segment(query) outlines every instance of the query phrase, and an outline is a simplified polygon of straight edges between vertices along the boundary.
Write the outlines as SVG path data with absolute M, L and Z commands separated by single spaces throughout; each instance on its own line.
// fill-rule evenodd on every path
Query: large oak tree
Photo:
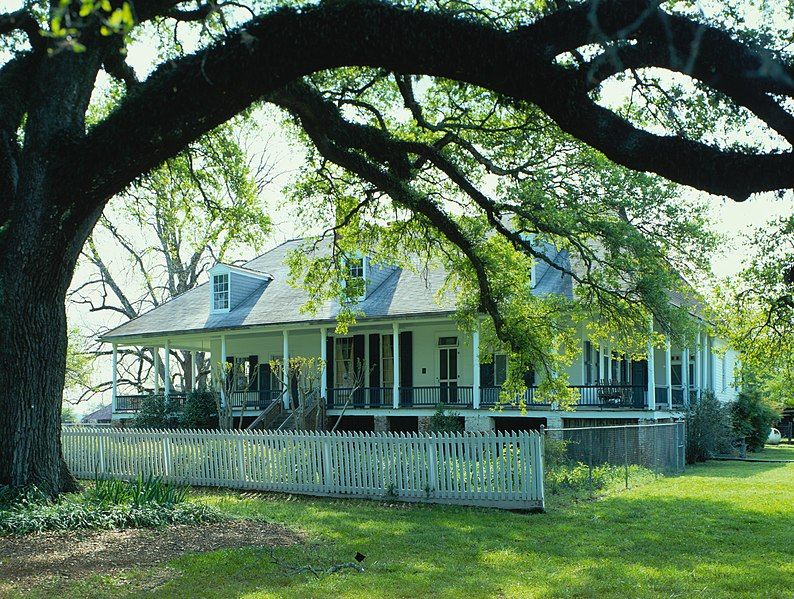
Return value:
M 405 75 L 422 74 L 483 88 L 519 108 L 538 110 L 564 133 L 595 148 L 617 164 L 740 201 L 754 193 L 794 188 L 794 117 L 789 113 L 794 92 L 794 68 L 768 38 L 738 35 L 685 9 L 671 13 L 652 0 L 609 0 L 553 4 L 532 11 L 516 3 L 509 20 L 492 19 L 489 13 L 450 5 L 407 6 L 343 0 L 302 7 L 271 8 L 250 4 L 251 19 L 230 28 L 223 11 L 241 6 L 239 2 L 180 3 L 169 0 L 103 1 L 61 0 L 0 15 L 0 34 L 9 39 L 9 58 L 0 70 L 0 419 L 0 484 L 36 484 L 54 494 L 74 484 L 60 456 L 59 431 L 67 332 L 63 303 L 80 250 L 110 197 L 202 135 L 257 101 L 273 101 L 293 113 L 320 154 L 419 215 L 467 260 L 478 288 L 478 301 L 505 339 L 512 324 L 501 314 L 498 288 L 493 286 L 472 231 L 405 182 L 430 163 L 482 209 L 486 222 L 514 247 L 532 253 L 531 243 L 499 226 L 502 206 L 470 184 L 440 144 L 403 140 L 383 128 L 348 122 L 312 85 L 298 80 L 319 72 L 351 66 L 382 69 L 397 76 L 405 103 L 417 121 L 423 118 Z M 783 145 L 769 149 L 712 143 L 685 130 L 661 131 L 597 102 L 599 84 L 610 77 L 656 67 L 688 77 L 713 100 L 731 103 L 766 126 Z M 214 38 L 189 55 L 168 57 L 142 82 L 124 60 L 125 39 L 149 23 L 204 22 L 215 17 Z M 89 129 L 85 114 L 102 70 L 126 84 L 128 90 L 111 113 Z M 512 213 L 528 222 L 533 215 L 516 207 Z M 653 94 L 653 80 L 640 86 Z M 676 95 L 664 94 L 665 101 L 675 103 Z

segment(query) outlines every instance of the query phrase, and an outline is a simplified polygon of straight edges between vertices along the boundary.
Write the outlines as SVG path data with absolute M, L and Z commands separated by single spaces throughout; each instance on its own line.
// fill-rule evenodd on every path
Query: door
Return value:
M 458 395 L 457 391 L 458 381 L 458 361 L 457 338 L 451 338 L 441 338 L 439 341 L 439 374 L 440 402 L 443 404 L 458 403 Z M 451 342 L 454 339 L 454 346 Z
M 631 367 L 632 402 L 634 407 L 641 408 L 646 405 L 645 398 L 647 391 L 647 364 L 646 360 L 639 360 L 631 362 Z

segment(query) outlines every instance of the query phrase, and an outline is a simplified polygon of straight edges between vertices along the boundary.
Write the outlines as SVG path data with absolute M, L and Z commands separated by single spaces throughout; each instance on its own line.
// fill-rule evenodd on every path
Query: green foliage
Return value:
M 35 488 L 12 492 L 0 490 L 0 534 L 21 535 L 53 531 L 73 531 L 87 529 L 112 529 L 158 527 L 176 524 L 198 524 L 222 521 L 224 517 L 217 509 L 203 504 L 185 502 L 189 489 L 185 487 L 177 487 L 164 483 L 161 479 L 150 477 L 146 479 L 140 477 L 131 483 L 113 479 L 97 479 L 93 488 L 78 496 L 63 496 L 53 502 Z
M 85 349 L 85 341 L 77 328 L 70 328 L 68 334 L 66 361 L 65 390 L 68 391 L 80 389 L 92 389 L 91 376 L 96 356 Z
M 431 417 L 429 430 L 432 432 L 462 432 L 465 428 L 460 419 L 459 413 L 446 411 L 442 406 L 439 405 Z
M 180 427 L 194 429 L 207 429 L 218 428 L 218 421 L 217 404 L 214 392 L 208 391 L 193 391 L 188 393 L 182 410 L 178 418 Z
M 83 494 L 88 500 L 100 503 L 113 504 L 130 504 L 137 507 L 153 504 L 160 505 L 175 505 L 185 501 L 189 492 L 189 486 L 175 486 L 165 482 L 162 478 L 149 475 L 146 479 L 139 475 L 135 481 L 129 482 L 113 478 L 96 478 L 92 489 Z
M 164 395 L 160 395 L 150 394 L 142 399 L 140 409 L 135 416 L 134 423 L 137 428 L 176 428 L 179 424 L 179 406 L 172 400 L 166 400 Z
M 777 410 L 765 399 L 763 390 L 757 386 L 750 385 L 743 388 L 735 401 L 731 403 L 730 408 L 734 432 L 738 438 L 745 438 L 748 450 L 753 452 L 762 450 L 771 431 L 772 426 L 779 421 L 781 413 Z
M 79 420 L 76 412 L 73 407 L 67 405 L 63 405 L 61 411 L 61 423 L 75 423 Z
M 729 452 L 735 437 L 732 426 L 730 406 L 721 403 L 711 391 L 702 394 L 700 401 L 693 404 L 686 413 L 686 428 L 687 434 L 686 457 L 687 463 L 691 464 L 704 461 L 716 455 Z

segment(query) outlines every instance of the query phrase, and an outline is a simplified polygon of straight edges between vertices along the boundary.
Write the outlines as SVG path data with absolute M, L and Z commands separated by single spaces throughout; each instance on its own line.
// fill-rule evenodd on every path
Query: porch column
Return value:
M 226 335 L 221 335 L 221 352 L 220 363 L 218 368 L 220 388 L 220 402 L 222 407 L 225 406 L 226 398 L 225 394 L 226 380 L 227 375 L 226 370 L 227 354 L 226 339 Z
M 716 392 L 717 386 L 717 378 L 716 368 L 717 362 L 715 358 L 714 348 L 714 344 L 715 338 L 710 336 L 709 339 L 709 357 L 710 367 L 709 371 L 710 373 L 710 388 Z
M 710 389 L 709 372 L 710 365 L 708 357 L 708 335 L 704 333 L 701 346 L 702 358 L 702 363 L 701 367 L 703 384 L 701 385 L 704 390 Z
M 701 393 L 702 385 L 701 362 L 702 357 L 701 348 L 701 333 L 699 329 L 696 337 L 695 352 L 694 377 L 694 384 L 696 392 L 696 398 L 699 400 Z
M 607 370 L 605 374 L 604 379 L 609 385 L 612 379 L 612 349 L 611 344 L 605 345 L 605 350 L 607 357 Z
M 290 386 L 289 363 L 289 332 L 285 329 L 283 332 L 283 348 L 282 352 L 283 380 L 284 389 L 283 402 L 283 407 L 288 410 L 290 406 L 290 392 L 291 394 Z
M 194 349 L 190 352 L 191 358 L 191 391 L 198 391 L 198 382 L 199 368 L 197 362 L 197 353 Z
M 479 349 L 479 332 L 477 328 L 475 328 L 472 333 L 472 344 L 473 362 L 472 381 L 473 403 L 472 405 L 474 409 L 480 409 L 480 372 Z
M 154 384 L 153 386 L 155 395 L 159 394 L 160 390 L 160 368 L 161 364 L 160 357 L 160 351 L 159 347 L 154 346 L 152 348 L 154 367 Z
M 115 413 L 117 409 L 117 364 L 118 360 L 117 351 L 117 344 L 113 342 L 112 347 L 112 413 Z
M 328 392 L 327 387 L 327 327 L 320 327 L 320 354 L 322 365 L 320 376 L 320 396 L 323 401 L 327 401 L 327 396 Z
M 647 349 L 647 379 L 648 407 L 649 410 L 656 410 L 655 395 L 655 377 L 654 354 L 654 349 L 652 341 L 652 338 L 649 338 Z M 651 317 L 649 324 L 649 331 L 652 336 L 653 333 L 653 318 Z
M 170 343 L 167 339 L 164 346 L 164 395 L 167 402 L 169 398 L 171 390 L 170 371 Z
M 395 321 L 393 324 L 393 384 L 393 408 L 398 410 L 400 402 L 400 393 L 399 389 L 400 385 L 400 367 L 399 331 L 399 324 Z
M 689 369 L 689 347 L 685 346 L 682 351 L 682 355 L 681 359 L 682 367 L 681 375 L 683 391 L 682 399 L 684 407 L 689 407 L 690 401 L 690 392 Z
M 665 378 L 667 389 L 667 399 L 668 409 L 672 409 L 672 382 L 671 359 L 671 342 L 668 334 L 666 339 L 665 348 Z

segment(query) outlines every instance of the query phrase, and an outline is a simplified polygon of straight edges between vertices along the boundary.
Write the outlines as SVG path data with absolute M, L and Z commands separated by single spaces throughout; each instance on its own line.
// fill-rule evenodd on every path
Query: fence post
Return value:
M 106 474 L 106 467 L 104 447 L 104 435 L 99 431 L 98 438 L 99 466 L 99 474 Z
M 163 456 L 164 478 L 168 479 L 172 471 L 171 457 L 170 444 L 170 439 L 167 433 L 163 437 L 162 442 Z
M 323 485 L 326 492 L 332 492 L 333 488 L 333 475 L 331 455 L 330 447 L 331 437 L 325 436 L 323 439 L 322 455 L 323 453 Z
M 593 496 L 593 452 L 594 448 L 593 443 L 593 432 L 591 427 L 589 431 L 588 452 L 588 474 L 590 497 L 591 499 Z
M 242 436 L 240 433 L 237 433 L 238 436 L 237 441 L 238 462 L 239 474 L 239 478 L 241 483 L 245 483 L 246 477 L 245 478 L 245 471 L 244 446 Z
M 623 432 L 624 430 L 624 466 L 625 484 L 625 488 L 628 489 L 628 481 L 629 477 L 628 464 L 628 452 L 627 431 L 627 427 L 624 427 Z
M 438 486 L 437 479 L 437 474 L 436 447 L 434 434 L 430 433 L 426 438 L 427 449 L 428 481 L 429 490 L 428 497 L 435 494 Z
M 544 462 L 544 450 L 545 437 L 543 433 L 539 433 L 535 438 L 533 445 L 533 464 L 536 475 L 536 491 L 541 504 L 541 508 L 545 510 L 545 485 Z

